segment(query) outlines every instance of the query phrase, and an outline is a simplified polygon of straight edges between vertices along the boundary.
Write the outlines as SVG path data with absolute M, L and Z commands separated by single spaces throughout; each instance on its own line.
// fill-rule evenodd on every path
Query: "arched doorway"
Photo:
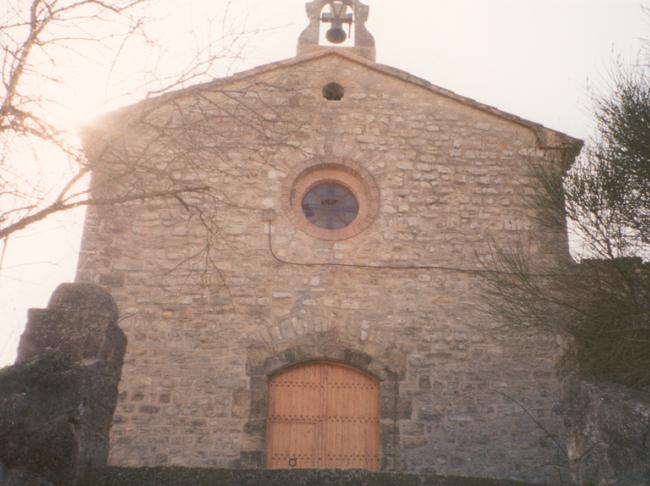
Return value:
M 379 382 L 352 368 L 332 363 L 311 363 L 283 370 L 271 378 L 269 384 L 269 401 L 267 427 L 267 467 L 277 469 L 299 468 L 304 469 L 359 469 L 378 470 L 380 466 L 379 419 Z

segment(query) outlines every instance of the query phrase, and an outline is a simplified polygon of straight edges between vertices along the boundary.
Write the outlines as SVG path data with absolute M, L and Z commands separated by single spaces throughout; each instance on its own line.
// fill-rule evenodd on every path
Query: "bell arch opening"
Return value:
M 321 8 L 319 31 L 319 45 L 331 47 L 355 47 L 355 37 L 354 20 L 355 22 L 354 10 L 351 6 L 340 0 L 335 0 L 327 3 Z
M 301 364 L 282 369 L 269 377 L 267 429 L 266 434 L 266 467 L 273 469 L 356 469 L 379 470 L 381 465 L 380 428 L 380 382 L 367 373 L 339 363 L 321 361 Z
M 306 4 L 306 8 L 309 24 L 301 34 L 299 38 L 297 52 L 299 56 L 317 51 L 324 48 L 338 47 L 345 48 L 350 52 L 375 62 L 376 58 L 375 42 L 373 37 L 365 26 L 369 15 L 369 7 L 358 0 L 313 0 Z

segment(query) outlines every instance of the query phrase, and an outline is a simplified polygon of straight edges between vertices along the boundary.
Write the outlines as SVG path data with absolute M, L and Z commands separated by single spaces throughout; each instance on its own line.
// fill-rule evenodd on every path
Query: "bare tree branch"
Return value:
M 487 310 L 512 326 L 528 325 L 570 335 L 573 339 L 572 353 L 566 363 L 584 373 L 634 386 L 650 386 L 650 264 L 642 262 L 650 258 L 650 107 L 650 78 L 648 68 L 643 66 L 628 71 L 619 66 L 613 79 L 611 92 L 596 99 L 597 133 L 584 155 L 565 177 L 562 171 L 541 167 L 531 168 L 541 190 L 531 199 L 530 207 L 538 214 L 542 226 L 552 231 L 563 231 L 568 226 L 582 245 L 583 260 L 579 263 L 559 261 L 546 278 L 537 278 L 531 270 L 532 259 L 519 247 L 497 249 L 485 267 L 502 271 L 485 274 Z

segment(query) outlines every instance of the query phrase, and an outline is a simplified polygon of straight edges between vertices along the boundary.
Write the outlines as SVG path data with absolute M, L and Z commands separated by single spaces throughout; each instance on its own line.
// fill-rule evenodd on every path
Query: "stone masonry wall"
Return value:
M 381 380 L 381 426 L 383 469 L 533 480 L 557 480 L 558 469 L 566 460 L 528 416 L 530 412 L 549 432 L 564 433 L 558 408 L 559 385 L 553 368 L 560 352 L 553 335 L 508 330 L 482 313 L 478 258 L 490 256 L 490 246 L 523 242 L 536 263 L 567 256 L 566 236 L 538 232 L 524 197 L 536 191 L 527 163 L 553 158 L 558 151 L 540 148 L 540 137 L 532 129 L 416 83 L 387 69 L 377 70 L 368 63 L 333 54 L 316 56 L 221 83 L 190 89 L 161 103 L 150 115 L 166 130 L 155 142 L 149 125 L 129 126 L 129 112 L 117 114 L 87 138 L 90 153 L 99 155 L 93 183 L 96 191 L 125 165 L 100 146 L 109 135 L 124 138 L 112 148 L 154 147 L 157 168 L 187 183 L 209 183 L 215 191 L 185 195 L 184 203 L 159 199 L 107 208 L 89 208 L 77 280 L 97 283 L 109 289 L 125 318 L 121 325 L 129 340 L 111 439 L 110 463 L 121 466 L 264 467 L 267 376 L 285 366 L 319 358 L 345 362 L 372 373 Z M 343 241 L 324 241 L 301 231 L 287 207 L 293 175 L 306 165 L 336 160 L 343 166 L 363 167 L 378 189 L 379 209 L 363 232 Z M 322 87 L 333 80 L 345 88 L 345 97 L 339 102 L 323 99 Z M 144 184 L 158 184 L 160 179 L 142 176 Z

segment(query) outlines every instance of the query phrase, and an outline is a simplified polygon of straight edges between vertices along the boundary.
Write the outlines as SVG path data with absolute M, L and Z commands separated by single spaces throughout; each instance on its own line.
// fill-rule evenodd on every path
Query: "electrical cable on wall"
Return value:
M 430 265 L 392 265 L 370 264 L 345 263 L 329 262 L 299 262 L 286 260 L 278 256 L 273 247 L 272 234 L 272 222 L 268 220 L 268 248 L 273 259 L 282 264 L 295 266 L 310 267 L 338 267 L 349 268 L 372 269 L 397 270 L 435 270 L 470 274 L 493 275 L 520 275 L 514 272 L 484 269 L 473 269 L 448 266 Z M 558 276 L 558 274 L 548 273 L 528 273 L 527 276 L 538 277 L 547 277 Z

